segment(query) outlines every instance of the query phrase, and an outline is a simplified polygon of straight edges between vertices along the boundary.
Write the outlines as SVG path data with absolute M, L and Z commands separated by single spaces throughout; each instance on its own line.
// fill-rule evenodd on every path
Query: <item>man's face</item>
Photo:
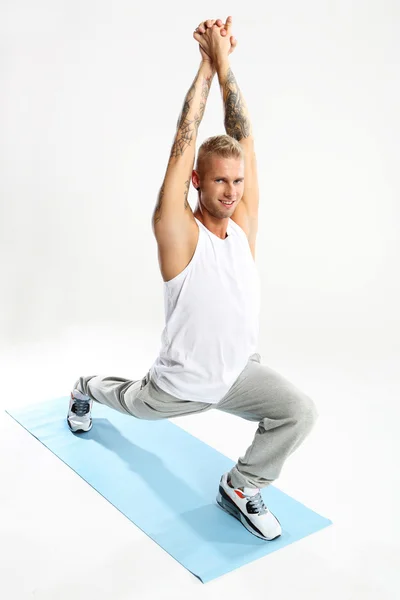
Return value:
M 244 161 L 239 158 L 226 158 L 215 156 L 210 156 L 204 166 L 204 171 L 200 179 L 201 195 L 200 193 L 201 204 L 214 216 L 218 218 L 226 218 L 232 215 L 243 195 L 244 187 Z M 221 203 L 223 201 L 227 203 L 232 202 L 230 205 Z

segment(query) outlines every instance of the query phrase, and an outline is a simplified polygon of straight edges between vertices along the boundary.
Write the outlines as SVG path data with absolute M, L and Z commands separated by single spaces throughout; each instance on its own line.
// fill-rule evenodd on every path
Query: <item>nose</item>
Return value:
M 224 197 L 225 197 L 230 200 L 234 199 L 236 194 L 236 191 L 234 187 L 233 186 L 226 190 L 225 189 Z

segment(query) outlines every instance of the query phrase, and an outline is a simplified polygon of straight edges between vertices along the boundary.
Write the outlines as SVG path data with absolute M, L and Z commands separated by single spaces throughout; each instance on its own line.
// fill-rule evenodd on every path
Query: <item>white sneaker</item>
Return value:
M 282 529 L 278 520 L 269 510 L 264 503 L 259 488 L 232 488 L 227 482 L 228 472 L 221 477 L 217 499 L 218 505 L 224 510 L 239 520 L 251 533 L 260 538 L 266 540 L 272 540 L 278 537 L 282 534 Z
M 80 392 L 75 388 L 71 394 L 67 419 L 69 427 L 72 432 L 83 431 L 89 431 L 92 426 L 91 412 L 93 400 L 88 396 Z

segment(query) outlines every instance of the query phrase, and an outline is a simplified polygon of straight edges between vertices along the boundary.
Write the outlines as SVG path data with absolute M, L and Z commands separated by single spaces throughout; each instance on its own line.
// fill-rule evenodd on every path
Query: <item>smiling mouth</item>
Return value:
M 229 203 L 225 203 L 224 201 L 220 200 L 219 201 L 226 206 L 232 206 L 234 203 L 234 201 L 233 201 Z

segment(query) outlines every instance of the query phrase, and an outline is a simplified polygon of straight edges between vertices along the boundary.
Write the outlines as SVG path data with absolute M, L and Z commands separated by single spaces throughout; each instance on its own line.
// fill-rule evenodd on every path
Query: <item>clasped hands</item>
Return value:
M 201 23 L 196 29 L 193 34 L 194 39 L 199 42 L 199 49 L 204 62 L 209 62 L 215 66 L 222 60 L 227 58 L 233 51 L 237 44 L 237 39 L 231 34 L 232 26 L 232 17 L 228 16 L 225 25 L 220 18 L 216 20 L 209 19 Z

